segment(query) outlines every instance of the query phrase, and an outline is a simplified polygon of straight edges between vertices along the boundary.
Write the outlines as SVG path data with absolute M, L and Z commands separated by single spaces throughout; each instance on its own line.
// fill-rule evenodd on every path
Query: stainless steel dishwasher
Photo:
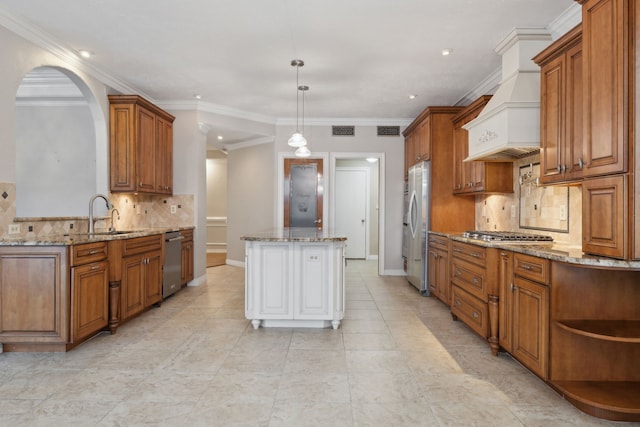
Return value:
M 181 244 L 183 237 L 180 232 L 169 232 L 165 233 L 165 258 L 163 272 L 163 298 L 166 298 L 176 292 L 181 288 Z

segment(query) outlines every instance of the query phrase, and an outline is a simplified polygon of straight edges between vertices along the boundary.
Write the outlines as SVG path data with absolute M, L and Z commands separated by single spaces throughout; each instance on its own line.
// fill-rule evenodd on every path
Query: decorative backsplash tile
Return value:
M 194 195 L 176 195 L 164 197 L 160 196 L 123 194 L 110 194 L 109 198 L 120 215 L 114 214 L 114 225 L 116 229 L 125 230 L 158 227 L 174 227 L 191 226 L 195 225 L 194 214 Z M 72 233 L 82 233 L 88 231 L 88 217 L 42 218 L 21 218 L 16 221 L 16 187 L 14 183 L 0 183 L 0 195 L 6 193 L 7 197 L 0 197 L 0 237 L 19 237 L 29 239 L 52 235 Z M 110 225 L 110 216 L 98 220 L 95 225 L 96 230 L 107 229 Z M 19 227 L 19 232 L 10 234 L 9 229 L 10 225 Z
M 514 231 L 550 235 L 557 242 L 573 245 L 581 245 L 582 237 L 582 195 L 580 186 L 568 187 L 568 207 L 566 200 L 567 187 L 558 186 L 550 187 L 532 187 L 535 183 L 520 185 L 521 167 L 539 163 L 539 154 L 517 160 L 514 164 L 514 193 L 510 194 L 480 195 L 476 197 L 476 229 L 481 230 L 487 230 Z M 521 203 L 520 192 L 530 190 L 530 194 L 525 194 L 525 201 L 530 197 L 534 196 L 539 198 L 540 202 Z M 567 232 L 550 231 L 550 229 L 564 228 L 568 225 Z M 527 220 L 523 223 L 527 228 L 521 227 L 520 215 Z M 563 212 L 560 206 L 566 206 L 567 210 Z M 566 214 L 567 220 L 562 219 Z M 534 174 L 537 173 L 534 166 Z

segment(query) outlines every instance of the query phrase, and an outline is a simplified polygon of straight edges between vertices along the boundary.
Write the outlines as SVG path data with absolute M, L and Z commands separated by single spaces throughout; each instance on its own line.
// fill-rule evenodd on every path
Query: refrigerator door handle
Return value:
M 409 210 L 408 217 L 409 227 L 413 238 L 415 238 L 417 227 L 418 218 L 417 217 L 417 205 L 416 194 L 415 189 L 411 195 L 409 206 Z

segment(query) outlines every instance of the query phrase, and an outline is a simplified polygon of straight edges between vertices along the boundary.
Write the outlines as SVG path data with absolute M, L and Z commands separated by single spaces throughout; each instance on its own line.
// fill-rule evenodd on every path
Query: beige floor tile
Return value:
M 463 323 L 451 319 L 450 309 L 436 298 L 424 297 L 402 277 L 378 277 L 376 262 L 348 261 L 346 269 L 346 316 L 339 329 L 261 328 L 255 331 L 244 317 L 244 269 L 228 265 L 207 269 L 207 284 L 185 288 L 155 308 L 118 327 L 117 334 L 102 333 L 67 353 L 0 353 L 0 426 L 136 426 L 140 425 L 185 426 L 419 426 L 630 426 L 635 424 L 608 422 L 583 414 L 507 354 L 492 355 L 486 342 Z

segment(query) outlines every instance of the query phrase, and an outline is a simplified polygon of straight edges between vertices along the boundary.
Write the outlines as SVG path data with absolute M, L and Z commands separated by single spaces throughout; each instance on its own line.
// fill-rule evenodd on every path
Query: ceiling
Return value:
M 309 119 L 372 119 L 405 121 L 413 119 L 428 105 L 452 105 L 462 102 L 467 94 L 500 68 L 500 58 L 493 49 L 515 27 L 545 27 L 577 2 L 572 0 L 185 0 L 178 2 L 170 0 L 0 0 L 0 15 L 21 26 L 39 31 L 56 44 L 72 52 L 87 49 L 93 53 L 88 65 L 135 89 L 155 102 L 194 101 L 194 95 L 201 95 L 199 102 L 238 117 L 243 115 L 274 124 L 296 119 L 296 69 L 290 65 L 291 59 L 303 59 L 306 65 L 300 69 L 300 83 L 311 87 L 306 93 L 305 116 Z M 235 134 L 226 141 L 247 139 L 247 133 L 239 129 L 224 129 Z M 441 54 L 444 48 L 454 52 L 447 57 Z

